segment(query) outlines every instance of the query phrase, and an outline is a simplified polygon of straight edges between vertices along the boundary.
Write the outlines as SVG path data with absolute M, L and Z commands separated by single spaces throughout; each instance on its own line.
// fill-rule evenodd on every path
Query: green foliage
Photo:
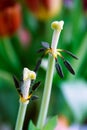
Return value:
M 58 118 L 59 117 L 55 116 L 50 119 L 48 121 L 42 130 L 54 130 L 54 129 L 56 126 L 58 122 Z M 36 128 L 32 121 L 30 121 L 28 130 L 41 130 L 37 128 Z
M 54 129 L 56 126 L 58 122 L 58 117 L 56 116 L 54 117 L 48 121 L 44 128 L 41 130 L 54 130 Z
M 37 128 L 36 128 L 32 121 L 30 121 L 28 130 L 41 130 Z

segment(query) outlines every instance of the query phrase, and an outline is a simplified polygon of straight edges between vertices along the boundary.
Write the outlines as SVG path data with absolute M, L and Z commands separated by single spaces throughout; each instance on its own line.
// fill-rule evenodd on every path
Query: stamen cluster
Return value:
M 15 85 L 20 97 L 21 102 L 25 102 L 31 100 L 29 99 L 33 100 L 38 99 L 38 96 L 34 95 L 33 94 L 39 86 L 40 85 L 40 81 L 39 81 L 35 83 L 34 80 L 36 77 L 36 75 L 34 71 L 30 71 L 29 69 L 25 68 L 26 70 L 25 71 L 27 72 L 24 72 L 23 76 L 21 81 L 20 81 L 15 77 L 17 76 L 13 76 L 13 78 Z
M 55 67 L 59 76 L 62 78 L 64 77 L 63 71 L 61 66 L 58 61 L 58 57 L 60 57 L 62 60 L 65 66 L 68 70 L 70 73 L 74 75 L 75 74 L 74 70 L 68 60 L 66 60 L 62 54 L 64 52 L 73 58 L 77 60 L 78 58 L 73 54 L 69 51 L 62 49 L 56 49 L 54 52 L 54 49 L 50 47 L 49 43 L 45 42 L 40 43 L 42 44 L 42 49 L 41 47 L 38 51 L 38 53 L 42 53 L 42 55 L 38 61 L 35 69 L 35 72 L 38 70 L 40 65 L 43 58 L 46 54 L 50 54 L 52 57 L 53 55 L 53 57 L 55 60 Z

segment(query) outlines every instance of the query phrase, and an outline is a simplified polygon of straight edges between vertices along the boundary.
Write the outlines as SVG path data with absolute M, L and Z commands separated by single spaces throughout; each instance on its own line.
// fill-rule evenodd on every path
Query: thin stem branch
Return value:
M 24 120 L 27 107 L 28 103 L 29 102 L 21 102 L 20 100 L 20 104 L 18 114 L 16 125 L 15 130 L 22 130 Z
M 48 109 L 49 103 L 51 92 L 52 83 L 54 68 L 55 61 L 54 58 L 51 56 L 49 56 L 48 68 L 47 71 L 45 84 L 43 96 L 41 107 L 40 113 L 37 125 L 38 128 L 42 128 L 46 119 Z
M 54 70 L 55 60 L 51 55 L 49 55 L 48 66 L 47 70 L 45 83 L 43 96 L 42 101 L 40 112 L 38 120 L 37 125 L 38 128 L 42 129 L 46 120 L 46 118 L 48 110 L 50 98 L 52 85 L 53 77 Z M 53 22 L 52 25 L 53 23 L 52 27 L 54 30 L 53 36 L 52 39 L 52 45 L 51 46 L 54 50 L 55 52 L 56 49 L 60 34 L 61 30 L 62 30 L 63 22 L 62 21 L 60 22 Z

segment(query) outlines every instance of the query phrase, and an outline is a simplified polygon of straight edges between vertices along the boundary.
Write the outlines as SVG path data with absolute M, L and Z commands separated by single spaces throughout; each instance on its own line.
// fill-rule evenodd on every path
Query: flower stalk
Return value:
M 18 114 L 16 125 L 15 130 L 22 130 L 24 120 L 27 107 L 27 106 L 32 95 L 32 94 L 33 93 L 29 94 L 29 89 L 31 84 L 31 80 L 34 80 L 36 77 L 36 75 L 34 71 L 30 71 L 29 69 L 25 68 L 24 67 L 23 76 L 23 82 L 21 86 L 20 85 L 19 87 L 18 82 L 14 77 L 14 81 L 16 85 L 18 85 L 17 88 L 20 96 L 20 104 Z
M 47 116 L 48 109 L 50 98 L 52 85 L 53 77 L 54 70 L 55 64 L 55 60 L 53 56 L 51 55 L 49 55 L 48 66 L 47 70 L 45 83 L 43 96 L 42 101 L 40 112 L 37 124 L 37 127 L 40 129 L 42 129 L 46 120 L 46 116 Z M 63 23 L 63 21 L 57 22 L 59 21 L 54 21 L 56 22 L 53 22 L 51 26 L 54 31 L 53 34 L 51 48 L 53 49 L 54 53 L 55 54 L 56 54 L 56 50 L 58 42 L 60 35 L 60 33 L 63 28 L 64 21 Z
M 22 130 L 24 120 L 27 107 L 27 106 L 29 102 L 21 102 L 20 100 L 20 104 L 18 114 L 16 125 L 15 130 Z

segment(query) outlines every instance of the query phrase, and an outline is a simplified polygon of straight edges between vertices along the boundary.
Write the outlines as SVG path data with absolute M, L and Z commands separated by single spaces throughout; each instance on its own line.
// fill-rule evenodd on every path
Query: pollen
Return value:
M 51 24 L 51 28 L 55 30 L 61 31 L 63 28 L 64 21 L 59 21 L 61 22 L 55 21 Z
M 28 69 L 29 68 L 24 68 L 23 75 L 23 80 L 26 81 L 29 79 L 36 79 L 36 73 L 35 72 Z
M 29 75 L 30 79 L 36 79 L 36 73 L 34 71 L 30 71 Z

